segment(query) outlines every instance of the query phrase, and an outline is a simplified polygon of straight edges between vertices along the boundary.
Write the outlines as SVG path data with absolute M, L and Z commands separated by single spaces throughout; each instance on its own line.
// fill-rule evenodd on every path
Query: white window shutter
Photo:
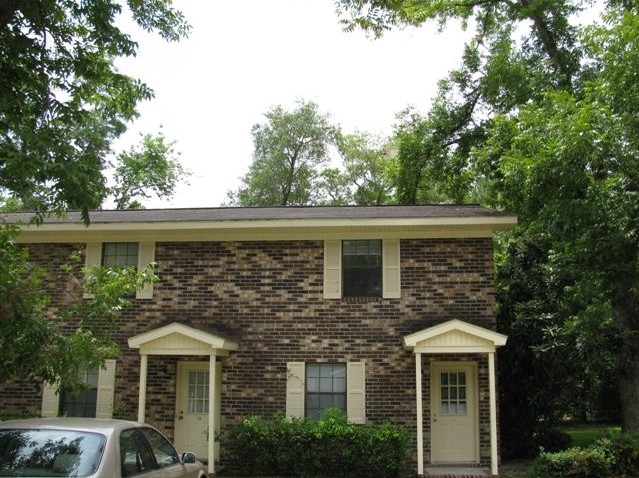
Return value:
M 95 243 L 86 243 L 85 258 L 85 267 L 89 268 L 92 267 L 96 267 L 101 265 L 102 257 L 102 243 L 99 242 Z
M 53 384 L 45 383 L 43 386 L 42 400 L 41 415 L 44 418 L 48 418 L 57 417 L 59 413 L 60 402 L 59 400 L 60 398 L 57 392 L 58 384 Z
M 341 298 L 342 287 L 341 284 L 341 241 L 337 240 L 325 240 L 324 243 L 324 299 L 337 299 Z
M 400 239 L 383 240 L 383 298 L 401 298 L 400 259 Z
M 99 242 L 95 243 L 86 243 L 85 256 L 85 268 L 88 269 L 93 267 L 97 267 L 101 266 L 102 260 L 102 243 Z M 88 293 L 84 293 L 82 298 L 93 298 L 93 294 Z
M 138 271 L 141 272 L 151 263 L 155 262 L 155 242 L 140 242 L 138 249 Z M 151 281 L 143 288 L 137 291 L 136 296 L 137 299 L 153 299 L 153 284 Z
M 116 371 L 116 360 L 110 359 L 105 361 L 104 367 L 99 370 L 97 395 L 96 418 L 112 418 L 114 403 L 115 375 Z
M 286 415 L 287 419 L 298 418 L 303 418 L 305 414 L 305 366 L 304 362 L 288 362 L 287 367 L 286 404 Z
M 349 362 L 347 365 L 347 410 L 348 422 L 356 424 L 365 424 L 366 420 L 365 409 L 365 362 Z

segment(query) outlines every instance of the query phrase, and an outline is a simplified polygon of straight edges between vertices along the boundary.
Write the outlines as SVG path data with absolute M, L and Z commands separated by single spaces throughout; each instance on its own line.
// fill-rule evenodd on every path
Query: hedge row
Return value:
M 228 465 L 230 474 L 246 476 L 350 477 L 393 478 L 400 474 L 405 465 L 409 441 L 409 435 L 403 428 L 389 424 L 379 425 L 350 425 L 342 411 L 330 408 L 318 422 L 304 419 L 289 421 L 280 415 L 269 421 L 254 415 L 230 427 L 222 444 L 230 461 Z
M 600 439 L 588 448 L 573 448 L 557 453 L 542 452 L 536 460 L 529 475 L 533 478 L 639 478 L 639 435 L 624 434 L 617 437 Z

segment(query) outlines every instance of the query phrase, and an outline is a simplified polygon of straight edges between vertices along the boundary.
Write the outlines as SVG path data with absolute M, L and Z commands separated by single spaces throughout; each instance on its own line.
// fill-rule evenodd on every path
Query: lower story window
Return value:
M 96 417 L 99 368 L 93 368 L 93 369 L 82 371 L 80 375 L 81 380 L 87 383 L 91 387 L 76 393 L 72 393 L 69 391 L 62 391 L 60 397 L 60 415 L 72 417 Z
M 346 412 L 346 364 L 306 364 L 306 382 L 305 416 L 312 419 L 319 419 L 323 411 L 332 407 L 337 408 Z

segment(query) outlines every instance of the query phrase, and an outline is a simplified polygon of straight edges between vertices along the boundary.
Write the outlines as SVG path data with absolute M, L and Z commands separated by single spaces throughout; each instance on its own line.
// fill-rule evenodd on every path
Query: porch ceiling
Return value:
M 132 337 L 128 339 L 129 347 L 140 349 L 140 354 L 153 355 L 227 355 L 231 351 L 236 350 L 238 346 L 237 341 L 180 323 L 175 322 Z
M 502 346 L 506 343 L 507 337 L 494 331 L 470 324 L 461 320 L 455 319 L 414 333 L 404 337 L 404 347 L 416 353 L 481 353 L 494 352 L 497 347 Z

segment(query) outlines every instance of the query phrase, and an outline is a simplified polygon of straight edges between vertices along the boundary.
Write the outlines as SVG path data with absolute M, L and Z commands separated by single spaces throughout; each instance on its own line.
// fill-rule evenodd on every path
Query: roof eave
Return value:
M 427 237 L 489 237 L 496 231 L 511 230 L 518 223 L 515 215 L 500 215 L 492 217 L 377 218 L 294 219 L 282 220 L 216 221 L 119 222 L 92 223 L 88 226 L 75 222 L 50 223 L 23 226 L 18 241 L 26 243 L 35 242 L 86 242 L 105 239 L 116 241 L 134 238 L 174 241 L 208 240 L 255 239 L 269 240 L 280 239 L 302 239 L 343 236 L 351 234 L 355 237 L 368 234 L 378 237 Z

